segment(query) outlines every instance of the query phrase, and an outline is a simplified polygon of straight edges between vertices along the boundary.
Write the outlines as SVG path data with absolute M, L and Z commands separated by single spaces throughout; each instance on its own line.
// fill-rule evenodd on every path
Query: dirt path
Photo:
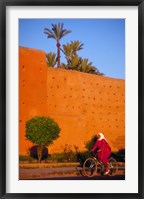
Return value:
M 19 178 L 20 180 L 24 179 L 28 179 L 43 178 L 58 177 L 63 176 L 61 177 L 66 176 L 80 176 L 80 172 L 79 171 L 81 168 L 78 169 L 78 167 L 64 167 L 60 168 L 38 168 L 28 169 L 20 168 L 19 171 Z M 119 176 L 120 175 L 124 175 L 124 169 L 122 169 L 118 171 Z

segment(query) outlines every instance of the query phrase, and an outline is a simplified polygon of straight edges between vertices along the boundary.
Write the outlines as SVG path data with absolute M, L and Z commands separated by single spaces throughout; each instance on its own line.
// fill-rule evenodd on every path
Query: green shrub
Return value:
M 19 161 L 28 161 L 29 157 L 24 155 L 19 155 Z
M 35 159 L 29 156 L 24 155 L 20 155 L 19 158 L 19 162 L 25 162 L 32 163 L 34 160 Z
M 112 156 L 119 162 L 125 162 L 125 149 L 120 149 L 120 150 L 116 152 L 112 152 Z
M 95 143 L 97 139 L 97 136 L 95 135 L 93 136 L 92 137 L 89 141 L 86 142 L 85 147 L 88 151 L 92 151 L 91 150 Z
M 51 155 L 47 160 L 49 163 L 49 161 L 52 162 L 60 162 L 58 163 L 63 162 L 77 162 L 77 154 L 74 152 L 70 152 L 68 153 L 56 153 Z
M 77 162 L 79 162 L 81 166 L 82 166 L 84 162 L 87 158 L 91 157 L 91 153 L 88 151 L 84 151 L 86 152 L 81 152 L 77 153 Z

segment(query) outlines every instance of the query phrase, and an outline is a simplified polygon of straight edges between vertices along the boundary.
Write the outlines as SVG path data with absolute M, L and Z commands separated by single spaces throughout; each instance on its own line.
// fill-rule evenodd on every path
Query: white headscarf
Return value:
M 98 133 L 99 136 L 100 134 L 100 138 L 97 139 L 100 140 L 105 139 L 106 141 L 107 143 L 107 140 L 105 138 L 104 134 L 102 133 Z

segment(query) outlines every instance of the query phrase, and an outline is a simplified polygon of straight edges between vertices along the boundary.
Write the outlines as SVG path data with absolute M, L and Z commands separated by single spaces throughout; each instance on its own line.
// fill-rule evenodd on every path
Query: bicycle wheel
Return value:
M 85 174 L 83 170 L 83 169 L 79 171 L 81 175 L 81 176 L 85 176 Z
M 110 156 L 109 161 L 108 167 L 110 171 L 110 175 L 115 175 L 117 173 L 118 169 L 118 164 L 116 160 L 112 157 L 111 158 Z
M 87 158 L 84 163 L 83 166 L 83 174 L 88 177 L 92 177 L 97 169 L 97 166 L 96 161 L 92 158 Z

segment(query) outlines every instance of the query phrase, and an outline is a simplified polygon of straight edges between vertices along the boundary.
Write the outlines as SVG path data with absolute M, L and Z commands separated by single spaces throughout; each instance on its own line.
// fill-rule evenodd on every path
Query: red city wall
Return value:
M 21 47 L 20 46 L 19 59 L 20 66 L 19 71 L 19 80 L 20 84 L 19 91 L 19 105 L 20 109 L 19 116 L 20 127 L 19 129 L 20 135 L 19 150 L 20 154 L 26 154 L 29 147 L 34 145 L 25 139 L 25 122 L 33 116 L 50 116 L 58 123 L 61 129 L 60 136 L 49 148 L 49 153 L 61 152 L 66 144 L 71 145 L 73 149 L 75 144 L 79 150 L 85 150 L 85 142 L 91 139 L 92 136 L 99 132 L 103 132 L 106 138 L 109 142 L 114 152 L 125 147 L 125 81 L 123 80 L 89 74 L 83 73 L 76 71 L 70 71 L 63 69 L 48 68 L 46 62 L 46 53 L 43 51 Z

